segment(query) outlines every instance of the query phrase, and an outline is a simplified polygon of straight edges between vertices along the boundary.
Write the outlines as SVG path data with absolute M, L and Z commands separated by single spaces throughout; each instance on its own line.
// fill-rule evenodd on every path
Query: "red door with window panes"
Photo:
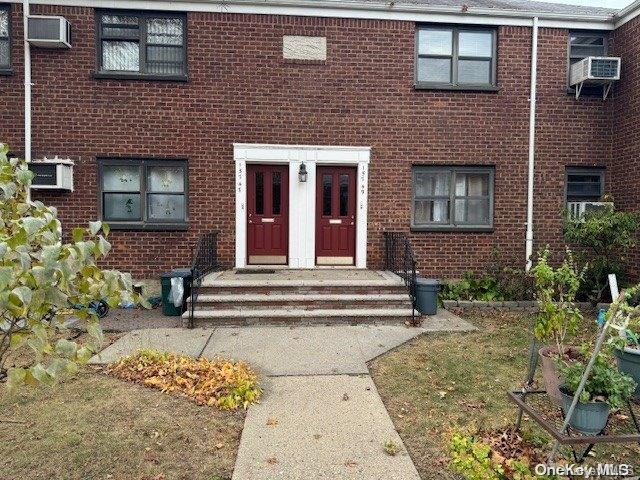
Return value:
M 247 260 L 249 265 L 286 265 L 288 260 L 288 165 L 247 165 L 247 219 L 248 223 L 247 232 Z
M 355 265 L 356 225 L 356 167 L 317 167 L 316 221 L 316 265 Z

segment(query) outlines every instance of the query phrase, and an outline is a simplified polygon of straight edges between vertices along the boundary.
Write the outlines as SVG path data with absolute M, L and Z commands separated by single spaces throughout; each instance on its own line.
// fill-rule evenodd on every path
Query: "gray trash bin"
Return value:
M 416 278 L 416 298 L 417 308 L 422 314 L 431 315 L 435 315 L 437 312 L 438 298 L 438 294 L 441 288 L 441 284 L 438 279 L 420 278 Z

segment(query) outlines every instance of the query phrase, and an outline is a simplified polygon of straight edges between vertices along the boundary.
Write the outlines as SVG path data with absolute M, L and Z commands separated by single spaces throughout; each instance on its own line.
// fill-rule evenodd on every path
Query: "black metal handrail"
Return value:
M 417 263 L 411 245 L 410 240 L 407 234 L 400 232 L 384 232 L 385 244 L 385 269 L 392 272 L 402 278 L 407 288 L 412 304 L 412 323 L 416 325 L 416 309 L 417 305 L 416 290 L 416 281 L 417 277 L 416 266 Z
M 201 235 L 194 250 L 191 270 L 192 278 L 189 312 L 188 328 L 193 328 L 194 324 L 194 311 L 196 303 L 202 283 L 203 278 L 208 274 L 220 268 L 220 264 L 218 259 L 217 244 L 218 232 L 214 231 Z

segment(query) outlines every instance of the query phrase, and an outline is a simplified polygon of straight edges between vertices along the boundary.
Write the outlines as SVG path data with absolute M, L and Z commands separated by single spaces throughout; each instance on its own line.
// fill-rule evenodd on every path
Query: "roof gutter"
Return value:
M 448 6 L 419 5 L 405 2 L 374 3 L 358 0 L 173 0 L 86 0 L 31 0 L 31 4 L 41 4 L 103 8 L 131 8 L 147 10 L 161 10 L 200 11 L 226 13 L 249 13 L 372 19 L 383 19 L 407 21 L 421 21 L 474 23 L 481 24 L 530 26 L 534 17 L 539 18 L 539 26 L 544 27 L 571 28 L 584 28 L 610 30 L 614 28 L 615 14 L 585 15 L 549 12 L 524 11 L 470 7 L 462 6 Z M 7 0 L 13 4 L 22 0 Z
M 531 19 L 535 18 L 547 20 L 571 20 L 612 22 L 616 14 L 596 15 L 583 15 L 548 12 L 523 11 L 487 8 L 464 7 L 462 0 L 460 7 L 425 5 L 412 3 L 392 2 L 381 4 L 369 2 L 346 0 L 270 0 L 266 1 L 252 0 L 235 0 L 231 2 L 223 2 L 228 6 L 233 4 L 252 5 L 263 5 L 297 7 L 332 8 L 348 10 L 391 11 L 413 13 L 456 14 L 464 13 L 470 16 L 494 16 L 513 18 Z M 221 3 L 214 0 L 194 0 L 198 2 L 211 3 Z M 195 1 L 193 0 L 172 0 L 176 3 Z
M 615 21 L 614 28 L 618 28 L 636 17 L 640 14 L 640 0 L 637 0 L 631 4 L 618 12 L 614 19 Z

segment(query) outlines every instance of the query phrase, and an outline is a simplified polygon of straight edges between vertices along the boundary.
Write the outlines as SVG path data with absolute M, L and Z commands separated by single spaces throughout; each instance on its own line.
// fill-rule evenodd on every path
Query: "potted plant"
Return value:
M 640 397 L 640 339 L 638 334 L 629 330 L 624 331 L 623 344 L 621 348 L 615 349 L 615 353 L 618 365 L 620 371 L 630 376 L 638 385 L 635 390 L 635 396 Z
M 559 388 L 561 383 L 557 367 L 557 359 L 569 362 L 580 358 L 580 354 L 577 348 L 565 345 L 568 336 L 575 334 L 583 317 L 580 311 L 574 304 L 575 296 L 580 286 L 582 272 L 578 272 L 571 250 L 567 249 L 562 264 L 555 269 L 550 265 L 548 260 L 550 253 L 548 247 L 540 252 L 537 262 L 532 271 L 535 282 L 535 295 L 538 305 L 538 312 L 536 316 L 534 328 L 534 335 L 539 342 L 551 344 L 540 349 L 539 353 L 542 363 L 543 378 L 547 392 L 559 405 L 563 399 Z
M 622 293 L 613 306 L 618 315 L 617 327 L 613 331 L 614 333 L 609 341 L 612 346 L 618 365 L 620 371 L 630 376 L 638 385 L 635 391 L 635 396 L 640 396 L 640 303 L 638 297 L 639 287 L 637 286 Z
M 597 355 L 594 365 L 568 424 L 585 435 L 598 435 L 606 426 L 611 409 L 617 409 L 623 407 L 633 394 L 637 384 L 630 376 L 619 371 L 608 359 L 603 353 Z M 562 407 L 566 415 L 572 403 L 574 394 L 578 388 L 585 370 L 585 364 L 580 361 L 567 362 L 559 361 L 559 369 L 565 382 L 560 388 L 562 395 Z

